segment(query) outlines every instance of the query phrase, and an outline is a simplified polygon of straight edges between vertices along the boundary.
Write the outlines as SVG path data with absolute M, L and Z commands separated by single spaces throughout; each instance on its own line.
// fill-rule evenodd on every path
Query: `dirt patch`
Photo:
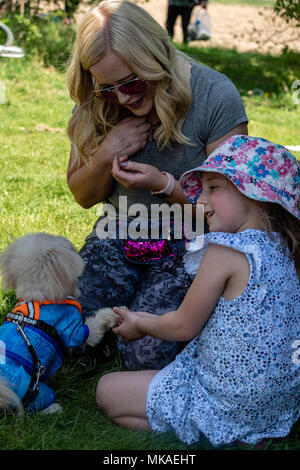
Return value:
M 290 50 L 300 52 L 300 28 L 296 28 L 295 22 L 288 23 L 283 19 L 277 16 L 271 8 L 263 7 L 257 7 L 246 5 L 223 5 L 211 1 L 208 7 L 211 23 L 212 38 L 207 41 L 194 41 L 190 42 L 190 46 L 235 48 L 238 52 L 245 52 L 250 51 L 263 53 L 280 54 L 283 49 L 287 46 Z M 140 0 L 135 2 L 137 3 L 148 12 L 164 27 L 166 21 L 168 0 Z M 178 17 L 175 27 L 174 42 L 181 42 L 182 38 L 181 19 Z M 87 4 L 87 0 L 83 0 L 76 14 L 77 20 L 84 11 L 94 6 Z M 40 4 L 44 6 L 46 10 L 51 8 L 48 1 L 46 5 L 40 0 Z M 192 17 L 192 22 L 196 12 L 199 7 L 195 7 Z M 63 9 L 63 0 L 61 3 Z
M 190 45 L 201 45 L 209 47 L 216 47 L 235 48 L 241 52 L 252 51 L 279 54 L 286 45 L 290 49 L 300 52 L 300 29 L 295 27 L 295 24 L 288 24 L 281 18 L 277 17 L 271 8 L 262 7 L 260 8 L 244 5 L 234 5 L 230 6 L 214 3 L 210 3 L 208 9 L 211 20 L 212 35 L 210 41 L 192 41 Z M 163 26 L 165 25 L 167 10 L 167 0 L 149 0 L 149 2 L 139 4 L 148 12 Z M 179 17 L 176 23 L 175 30 L 174 41 L 182 41 L 181 20 Z M 193 14 L 194 15 L 196 11 L 196 7 Z

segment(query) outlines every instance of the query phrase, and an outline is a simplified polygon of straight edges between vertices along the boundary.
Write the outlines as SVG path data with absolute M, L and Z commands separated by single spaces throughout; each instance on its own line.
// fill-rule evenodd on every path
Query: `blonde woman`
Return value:
M 104 201 L 116 210 L 117 236 L 104 239 L 99 233 L 99 228 L 105 219 L 106 213 L 98 219 L 81 252 L 86 264 L 80 283 L 82 307 L 88 316 L 99 307 L 126 305 L 132 310 L 144 310 L 160 315 L 180 305 L 192 280 L 184 269 L 182 258 L 185 248 L 184 236 L 176 240 L 171 220 L 169 240 L 161 236 L 155 240 L 143 239 L 139 241 L 124 239 L 120 236 L 120 201 L 126 196 L 128 211 L 138 202 L 150 212 L 154 204 L 190 204 L 177 181 L 183 173 L 202 163 L 218 144 L 231 135 L 247 133 L 247 119 L 241 99 L 236 89 L 227 77 L 194 61 L 174 48 L 165 30 L 142 8 L 128 1 L 104 0 L 84 16 L 79 26 L 75 48 L 68 72 L 68 85 L 71 97 L 77 105 L 69 122 L 68 132 L 71 142 L 71 151 L 67 175 L 68 185 L 76 200 L 82 207 L 89 208 Z M 168 342 L 147 336 L 130 344 L 118 337 L 118 344 L 126 367 L 140 369 L 160 369 L 173 360 L 184 343 Z M 144 223 L 151 224 L 151 218 Z

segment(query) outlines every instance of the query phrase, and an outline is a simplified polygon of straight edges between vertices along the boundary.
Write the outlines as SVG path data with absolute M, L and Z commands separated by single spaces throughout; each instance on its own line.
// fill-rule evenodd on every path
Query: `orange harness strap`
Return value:
M 77 307 L 82 315 L 82 308 L 79 302 L 72 298 L 67 298 L 67 299 L 60 301 L 55 302 L 46 300 L 41 302 L 35 301 L 31 302 L 27 302 L 21 299 L 18 302 L 14 308 L 13 311 L 14 314 L 21 313 L 25 317 L 27 317 L 33 320 L 40 320 L 40 305 L 57 304 L 69 304 Z

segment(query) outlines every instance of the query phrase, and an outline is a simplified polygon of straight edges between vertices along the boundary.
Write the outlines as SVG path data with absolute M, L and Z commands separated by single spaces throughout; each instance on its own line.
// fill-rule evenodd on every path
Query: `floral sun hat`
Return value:
M 259 137 L 252 137 L 245 135 L 236 135 L 230 137 L 217 147 L 208 157 L 202 165 L 186 172 L 180 177 L 180 183 L 186 196 L 192 203 L 196 202 L 202 190 L 201 171 L 213 172 L 221 174 L 229 179 L 239 191 L 249 198 L 259 201 L 277 203 L 300 220 L 300 213 L 298 209 L 298 202 L 300 198 L 300 166 L 295 157 L 284 147 Z

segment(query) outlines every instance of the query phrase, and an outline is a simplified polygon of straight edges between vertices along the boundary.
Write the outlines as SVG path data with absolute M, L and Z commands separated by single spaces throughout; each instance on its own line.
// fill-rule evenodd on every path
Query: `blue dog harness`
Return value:
M 6 357 L 16 363 L 17 374 L 29 376 L 31 380 L 21 380 L 24 389 L 24 383 L 28 384 L 25 392 L 21 398 L 24 408 L 28 408 L 36 398 L 42 385 L 44 398 L 42 407 L 46 406 L 54 401 L 53 391 L 43 382 L 62 364 L 65 347 L 81 345 L 88 335 L 88 328 L 82 323 L 80 303 L 71 297 L 59 302 L 46 301 L 40 302 L 28 302 L 21 300 L 17 303 L 12 312 L 7 315 L 0 331 L 0 336 L 7 344 Z M 16 385 L 20 383 L 20 376 L 11 381 L 11 371 L 6 368 L 8 379 Z M 27 349 L 28 354 L 25 354 L 23 343 Z M 46 320 L 40 319 L 41 315 Z M 17 327 L 12 329 L 12 324 Z M 21 337 L 23 341 L 19 342 Z

